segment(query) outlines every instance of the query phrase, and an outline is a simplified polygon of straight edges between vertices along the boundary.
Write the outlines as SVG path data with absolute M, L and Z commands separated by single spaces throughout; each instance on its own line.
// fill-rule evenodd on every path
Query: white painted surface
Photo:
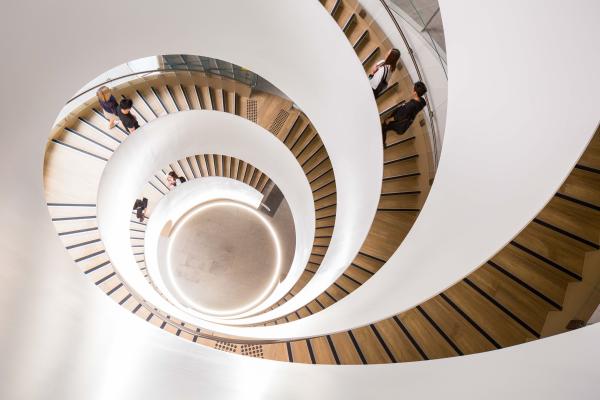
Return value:
M 447 398 L 500 399 L 526 397 L 554 400 L 568 398 L 595 399 L 600 388 L 598 372 L 600 325 L 508 349 L 453 359 L 393 365 L 348 367 L 293 365 L 235 356 L 188 343 L 133 317 L 98 291 L 72 263 L 55 234 L 44 205 L 41 178 L 44 143 L 52 122 L 65 98 L 93 76 L 128 59 L 168 52 L 210 53 L 253 68 L 297 99 L 331 145 L 339 135 L 346 145 L 339 154 L 352 154 L 358 132 L 370 132 L 376 123 L 368 104 L 367 80 L 357 79 L 360 66 L 348 59 L 342 37 L 316 2 L 267 1 L 257 2 L 171 2 L 167 8 L 138 1 L 119 2 L 119 15 L 134 15 L 147 26 L 159 26 L 163 29 L 144 30 L 144 40 L 101 43 L 89 19 L 118 6 L 66 0 L 59 3 L 17 2 L 3 4 L 0 50 L 4 58 L 0 79 L 5 95 L 0 100 L 0 115 L 3 121 L 0 178 L 2 182 L 0 297 L 0 399 L 133 399 L 194 398 L 245 399 L 366 398 L 376 393 L 381 398 L 398 398 L 399 393 L 416 398 Z M 412 271 L 395 260 L 387 270 L 401 268 L 395 282 L 414 287 L 396 311 L 455 279 L 456 255 L 450 260 L 446 241 L 452 241 L 471 268 L 487 257 L 531 218 L 558 186 L 591 135 L 598 90 L 596 52 L 598 4 L 592 0 L 580 0 L 569 5 L 556 1 L 482 3 L 474 1 L 443 2 L 451 81 L 445 146 L 436 184 L 413 237 L 434 235 L 438 242 L 423 243 L 422 255 L 426 260 Z M 353 312 L 367 319 L 397 297 L 380 294 Z M 381 151 L 368 145 L 358 165 L 365 168 L 381 161 Z M 468 223 L 459 235 L 443 228 L 448 223 L 455 212 Z M 112 16 L 101 20 L 108 31 L 121 32 L 124 19 Z M 363 172 L 351 177 L 369 193 L 375 181 Z M 514 109 L 514 96 L 528 108 L 518 107 L 510 124 L 498 115 Z M 426 285 L 419 268 L 424 265 L 432 286 Z M 509 190 L 498 199 L 488 196 L 500 190 Z M 466 188 L 450 184 L 459 178 L 465 182 Z M 475 229 L 480 239 L 469 243 Z M 235 28 L 244 33 L 244 47 Z M 322 71 L 336 71 L 337 80 Z M 491 180 L 498 189 L 489 191 Z
M 30 170 L 22 166 L 17 183 L 9 184 L 15 178 L 6 167 L 1 175 L 12 189 L 11 197 L 6 196 L 7 207 L 13 210 L 26 209 L 19 214 L 31 216 L 36 226 L 48 222 L 41 188 L 23 187 L 20 193 L 21 182 L 41 182 L 41 162 L 46 139 L 52 123 L 65 101 L 82 85 L 107 70 L 130 60 L 157 54 L 200 54 L 229 61 L 254 71 L 287 93 L 309 117 L 327 148 L 334 169 L 347 172 L 336 179 L 337 194 L 351 200 L 345 204 L 338 202 L 335 234 L 339 239 L 338 253 L 328 252 L 327 258 L 334 260 L 325 279 L 334 281 L 351 261 L 367 234 L 376 209 L 381 185 L 382 167 L 382 149 L 378 115 L 370 87 L 361 64 L 341 31 L 320 4 L 266 1 L 259 5 L 232 1 L 182 3 L 151 7 L 138 0 L 118 5 L 120 15 L 135 15 L 149 26 L 161 26 L 160 30 L 147 30 L 142 40 L 117 46 L 113 41 L 102 41 L 100 32 L 90 32 L 89 15 L 97 15 L 97 5 L 83 1 L 65 0 L 53 5 L 23 2 L 6 6 L 3 16 L 12 16 L 1 26 L 5 37 L 13 37 L 20 31 L 19 40 L 4 41 L 1 48 L 6 59 L 12 60 L 3 67 L 3 88 L 12 95 L 2 99 L 3 123 L 11 139 L 19 138 L 3 160 L 13 167 L 34 156 Z M 103 26 L 106 32 L 120 32 L 123 28 L 119 18 L 107 18 Z M 69 24 L 59 23 L 48 15 L 69 15 Z M 237 28 L 221 35 L 224 19 Z M 252 46 L 240 46 L 239 32 L 243 32 L 244 40 Z M 27 119 L 19 117 L 25 104 L 29 111 Z M 336 70 L 336 79 L 331 79 L 325 70 Z M 27 14 L 27 28 L 17 16 Z M 198 24 L 198 16 L 211 15 L 206 21 Z M 330 286 L 325 280 L 319 279 L 321 287 Z M 34 208 L 43 216 L 35 219 Z M 27 63 L 19 63 L 27 53 Z M 305 302 L 311 301 L 310 297 L 301 295 Z M 317 24 L 319 29 L 304 29 Z M 31 96 L 41 92 L 44 96 Z
M 371 323 L 408 310 L 447 288 L 474 270 L 497 252 L 534 218 L 561 185 L 593 136 L 599 120 L 597 108 L 600 79 L 595 71 L 600 70 L 600 53 L 590 51 L 599 28 L 594 19 L 600 12 L 600 3 L 582 0 L 580 8 L 564 9 L 559 2 L 539 1 L 521 5 L 518 19 L 512 17 L 512 10 L 506 3 L 480 4 L 474 1 L 448 7 L 444 1 L 441 9 L 445 24 L 451 81 L 449 109 L 446 138 L 438 172 L 425 206 L 405 240 L 389 261 L 369 280 L 349 296 L 323 311 L 290 323 L 229 332 L 242 336 L 268 338 L 299 338 L 341 331 Z M 545 8 L 545 19 L 537 19 L 536 32 L 549 31 L 545 36 L 531 35 L 532 23 L 541 7 Z M 293 299 L 266 315 L 278 315 L 297 307 Z M 570 21 L 579 21 L 570 31 L 556 30 L 567 15 Z M 548 67 L 548 58 L 556 54 L 565 54 L 560 58 L 553 57 L 553 68 Z M 508 33 L 504 28 L 505 21 L 512 18 L 513 22 Z M 507 59 L 529 61 L 520 63 L 505 63 Z M 513 88 L 528 88 L 517 93 Z M 465 19 L 472 23 L 468 27 L 463 23 Z M 472 28 L 480 34 L 472 36 Z
M 599 322 L 600 322 L 600 306 L 598 306 L 590 318 L 587 322 L 589 324 L 595 324 Z
M 457 3 L 447 0 L 440 3 L 446 32 L 450 85 L 446 134 L 438 172 L 424 207 L 408 235 L 389 261 L 370 279 L 351 294 L 325 310 L 302 319 L 273 327 L 257 328 L 253 335 L 272 338 L 289 337 L 297 338 L 341 331 L 378 321 L 412 308 L 454 284 L 488 260 L 526 226 L 548 202 L 569 174 L 595 132 L 600 116 L 598 109 L 600 88 L 600 52 L 590 51 L 600 34 L 596 18 L 600 13 L 600 1 L 580 0 L 577 7 L 565 7 L 561 1 L 493 2 L 464 1 Z M 570 23 L 568 30 L 555 28 Z M 513 14 L 518 5 L 519 14 Z M 510 29 L 505 28 L 510 19 Z
M 180 400 L 204 398 L 226 400 L 338 399 L 342 400 L 385 399 L 397 399 L 402 396 L 421 399 L 479 399 L 494 400 L 519 399 L 562 400 L 567 399 L 596 400 L 600 385 L 599 361 L 600 357 L 600 323 L 562 335 L 500 350 L 475 355 L 430 361 L 397 364 L 340 366 L 282 363 L 231 354 L 192 343 L 160 330 L 139 318 L 132 318 L 130 314 L 98 291 L 89 290 L 82 275 L 80 290 L 67 297 L 51 279 L 36 280 L 29 285 L 38 293 L 21 304 L 35 307 L 35 312 L 24 314 L 10 325 L 20 334 L 13 336 L 3 329 L 0 345 L 3 357 L 0 363 L 0 398 L 13 400 L 87 400 L 176 399 Z M 38 278 L 50 278 L 55 271 L 46 270 L 39 273 Z M 82 300 L 96 311 L 91 314 L 80 306 Z M 63 329 L 48 329 L 48 322 Z
M 20 102 L 36 110 L 34 118 L 29 118 L 26 123 L 11 112 L 3 123 L 18 137 L 18 132 L 41 133 L 34 145 L 42 149 L 50 124 L 66 99 L 86 82 L 105 71 L 126 61 L 156 54 L 200 54 L 228 61 L 247 68 L 267 79 L 294 100 L 312 121 L 327 149 L 334 169 L 345 172 L 336 178 L 338 203 L 334 235 L 339 238 L 338 252 L 328 251 L 322 265 L 327 266 L 305 289 L 312 288 L 312 294 L 305 292 L 296 296 L 298 303 L 305 304 L 341 275 L 366 237 L 378 203 L 381 184 L 383 158 L 378 114 L 372 92 L 361 64 L 341 31 L 320 4 L 313 2 L 267 1 L 258 6 L 250 2 L 224 1 L 182 2 L 179 8 L 175 5 L 150 7 L 138 0 L 119 5 L 119 14 L 134 15 L 150 26 L 161 26 L 160 30 L 147 30 L 135 45 L 116 46 L 114 42 L 102 42 L 100 33 L 77 35 L 72 32 L 87 32 L 90 27 L 87 15 L 96 15 L 92 3 L 65 0 L 53 6 L 35 4 L 36 13 L 30 13 L 28 21 L 45 34 L 31 42 L 26 34 L 16 47 L 7 42 L 6 57 L 10 59 L 13 50 L 16 59 L 29 48 L 29 63 L 15 68 L 12 63 L 5 70 L 11 77 L 4 89 L 19 94 L 11 98 L 10 103 L 16 106 L 22 93 L 42 92 L 45 96 L 33 99 L 28 96 Z M 118 18 L 110 18 L 103 26 L 103 30 L 120 32 L 123 28 Z M 46 16 L 55 15 L 69 15 L 69 24 L 50 22 Z M 223 31 L 223 19 L 237 29 L 214 35 Z M 328 69 L 336 71 L 336 80 L 324 73 Z M 251 46 L 240 46 L 240 32 L 244 39 Z M 57 41 L 54 37 L 69 37 L 70 41 Z M 200 24 L 197 17 L 212 15 Z M 7 37 L 20 30 L 17 24 Z M 16 15 L 24 12 L 13 4 Z M 40 207 L 44 199 L 41 195 L 36 202 Z M 320 29 L 305 29 L 316 24 Z M 88 51 L 92 41 L 95 52 Z M 340 200 L 340 196 L 348 199 L 347 204 Z M 25 82 L 13 87 L 15 81 Z M 39 74 L 42 64 L 45 74 Z M 19 3 L 28 10 L 27 3 Z
M 249 163 L 268 175 L 283 193 L 292 213 L 296 234 L 295 257 L 287 277 L 275 290 L 289 290 L 303 272 L 311 252 L 315 229 L 314 202 L 311 189 L 304 172 L 293 155 L 281 141 L 258 125 L 233 114 L 203 110 L 193 110 L 168 115 L 152 121 L 140 128 L 123 142 L 107 163 L 98 188 L 97 211 L 98 226 L 102 240 L 113 266 L 132 289 L 143 298 L 167 314 L 206 329 L 218 330 L 217 326 L 206 321 L 202 315 L 186 307 L 179 309 L 159 295 L 145 279 L 136 262 L 129 243 L 131 206 L 154 172 L 171 161 L 199 154 L 221 154 L 235 157 Z M 171 290 L 159 277 L 158 264 L 155 257 L 150 257 L 148 268 L 159 289 L 168 294 Z M 332 237 L 331 246 L 335 249 L 336 238 Z M 173 296 L 169 296 L 173 303 L 179 304 Z M 149 240 L 155 240 L 151 230 Z M 230 192 L 229 196 L 240 196 Z

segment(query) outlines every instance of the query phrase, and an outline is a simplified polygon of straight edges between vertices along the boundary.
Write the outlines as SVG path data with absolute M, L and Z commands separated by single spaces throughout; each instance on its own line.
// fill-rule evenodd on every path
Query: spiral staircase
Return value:
M 3 232 L 2 335 L 1 397 L 9 399 L 65 398 L 272 398 L 459 397 L 597 398 L 599 324 L 577 329 L 590 318 L 600 303 L 600 135 L 595 99 L 600 88 L 598 80 L 588 79 L 600 64 L 600 58 L 572 41 L 597 37 L 593 16 L 599 5 L 583 0 L 578 10 L 539 1 L 524 4 L 511 32 L 499 30 L 516 5 L 442 2 L 451 77 L 442 155 L 436 153 L 441 139 L 432 118 L 435 97 L 405 135 L 389 134 L 386 149 L 382 147 L 379 122 L 410 96 L 423 49 L 401 48 L 403 58 L 385 91 L 374 99 L 365 75 L 390 48 L 402 46 L 396 35 L 401 31 L 386 1 L 327 0 L 300 4 L 272 1 L 250 4 L 231 1 L 160 6 L 155 9 L 133 2 L 121 6 L 151 24 L 160 22 L 163 30 L 150 30 L 132 46 L 98 45 L 107 52 L 88 54 L 80 45 L 86 38 L 66 33 L 86 28 L 87 4 L 38 5 L 31 17 L 31 32 L 48 31 L 71 40 L 51 45 L 50 36 L 21 36 L 3 50 L 9 56 L 27 49 L 40 49 L 28 63 L 7 65 L 2 80 L 12 98 L 1 107 L 5 123 Z M 158 217 L 186 191 L 220 179 L 261 199 L 257 210 L 271 215 L 269 196 L 281 196 L 292 217 L 295 245 L 272 290 L 252 307 L 224 318 L 182 306 L 155 259 Z M 67 104 L 56 121 L 52 122 L 72 92 L 103 70 L 149 54 L 191 60 L 198 54 L 269 81 L 270 91 L 214 70 L 160 68 L 106 82 L 115 93 L 129 98 L 141 127 L 131 134 L 119 126 L 110 130 L 90 85 Z M 139 221 L 129 205 L 142 196 L 149 200 L 147 219 Z M 56 80 L 41 78 L 34 60 L 42 56 Z M 516 108 L 508 82 L 519 88 L 525 109 Z M 69 13 L 73 24 L 55 24 L 45 16 Z M 187 179 L 175 189 L 166 182 L 170 171 Z M 8 5 L 5 15 L 18 16 L 25 5 Z M 551 66 L 545 58 L 551 50 L 564 52 Z M 26 117 L 18 107 L 25 99 L 34 112 Z M 546 37 L 527 35 L 533 23 Z M 553 28 L 560 21 L 571 26 L 559 33 Z M 20 22 L 7 20 L 2 29 Z M 196 16 L 210 17 L 199 25 Z M 513 112 L 510 122 L 500 116 Z M 514 64 L 500 63 L 502 55 Z

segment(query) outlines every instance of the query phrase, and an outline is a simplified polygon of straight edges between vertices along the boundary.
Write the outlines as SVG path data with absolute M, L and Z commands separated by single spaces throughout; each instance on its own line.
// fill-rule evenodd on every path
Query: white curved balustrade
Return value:
M 184 3 L 149 9 L 141 3 L 131 2 L 121 8 L 122 12 L 142 12 L 144 20 L 150 25 L 162 26 L 161 31 L 149 30 L 136 45 L 122 48 L 95 42 L 95 52 L 88 51 L 89 39 L 71 32 L 88 29 L 87 16 L 89 11 L 84 3 L 71 4 L 63 3 L 51 9 L 39 4 L 28 20 L 38 28 L 72 38 L 68 48 L 57 47 L 55 41 L 44 45 L 44 36 L 34 43 L 20 43 L 18 52 L 32 45 L 30 63 L 19 66 L 5 86 L 7 91 L 16 94 L 13 100 L 18 101 L 21 93 L 42 92 L 45 96 L 23 102 L 36 109 L 25 122 L 13 119 L 13 112 L 4 119 L 5 126 L 14 136 L 32 139 L 23 149 L 13 149 L 12 154 L 24 159 L 32 153 L 32 143 L 41 151 L 51 124 L 62 105 L 82 84 L 103 72 L 126 61 L 154 54 L 201 54 L 229 61 L 254 71 L 277 86 L 298 104 L 312 121 L 327 149 L 334 171 L 346 171 L 335 179 L 338 202 L 334 234 L 341 239 L 337 252 L 329 250 L 322 266 L 329 264 L 326 280 L 313 280 L 326 288 L 347 267 L 366 236 L 377 205 L 381 185 L 382 163 L 381 139 L 378 132 L 379 120 L 371 90 L 360 63 L 344 35 L 320 4 L 311 2 L 303 4 L 269 1 L 257 5 L 231 1 Z M 214 35 L 221 30 L 224 18 L 248 41 L 258 46 L 239 46 L 239 35 Z M 44 16 L 66 12 L 70 17 L 69 29 L 60 24 L 48 24 Z M 23 179 L 38 182 L 41 171 L 34 169 L 29 172 L 21 170 Z M 31 199 L 30 207 L 43 207 L 43 195 L 38 198 L 24 195 L 17 197 Z M 53 79 L 41 78 L 37 65 L 43 64 L 45 71 L 56 71 Z M 197 15 L 212 15 L 206 23 L 197 24 Z M 305 303 L 313 299 L 301 293 L 295 297 Z M 109 23 L 105 28 L 118 31 L 122 25 Z M 328 70 L 336 70 L 336 80 L 325 74 Z M 343 204 L 339 200 L 342 195 L 349 201 Z M 320 28 L 306 30 L 307 25 Z M 14 87 L 16 80 L 25 82 Z M 11 15 L 11 8 L 7 8 L 7 15 Z M 68 59 L 78 62 L 63 62 Z
M 589 47 L 573 47 L 572 43 L 580 38 L 592 40 L 594 32 L 592 21 L 575 26 L 567 32 L 550 29 L 563 21 L 563 11 L 558 7 L 553 11 L 546 5 L 548 15 L 539 28 L 552 31 L 543 39 L 528 34 L 530 26 L 524 21 L 501 35 L 497 34 L 512 11 L 499 3 L 486 9 L 498 8 L 493 21 L 478 20 L 479 26 L 459 24 L 465 13 L 483 12 L 480 4 L 466 10 L 450 7 L 447 17 L 442 7 L 443 19 L 451 22 L 446 34 L 452 84 L 449 91 L 450 100 L 444 149 L 434 184 L 420 216 L 399 249 L 377 274 L 349 296 L 324 311 L 287 324 L 227 332 L 243 336 L 276 339 L 309 337 L 346 330 L 386 318 L 409 309 L 447 288 L 471 272 L 494 254 L 522 229 L 543 207 L 569 173 L 591 138 L 598 123 L 595 98 L 600 89 L 600 79 L 587 79 L 600 64 L 600 55 L 588 51 Z M 286 314 L 302 307 L 305 299 L 317 296 L 323 289 L 319 284 L 325 281 L 311 281 L 300 294 L 273 311 L 239 321 L 256 322 Z M 556 52 L 571 56 L 554 60 L 555 66 L 565 73 L 560 76 L 547 67 L 545 56 Z M 519 96 L 519 104 L 531 104 L 525 113 L 516 112 L 513 87 L 526 88 Z M 530 3 L 520 12 L 534 16 L 538 5 Z M 324 275 L 330 278 L 334 270 L 318 270 L 314 280 Z M 590 89 L 577 94 L 577 101 L 572 101 L 574 88 L 586 87 Z M 600 5 L 589 3 L 590 8 L 600 11 Z M 543 154 L 533 163 L 534 154 Z M 571 59 L 580 60 L 581 64 L 572 64 Z M 517 60 L 508 65 L 502 60 Z M 492 81 L 489 71 L 496 71 Z
M 556 2 L 537 1 L 519 5 L 519 17 L 515 22 L 513 12 L 517 4 L 467 2 L 461 5 L 442 5 L 450 70 L 449 105 L 444 146 L 434 183 L 419 217 L 399 249 L 375 275 L 350 295 L 323 311 L 297 321 L 273 327 L 259 328 L 253 336 L 270 338 L 305 337 L 342 331 L 381 320 L 412 308 L 454 284 L 490 258 L 518 233 L 542 209 L 570 172 L 591 139 L 600 120 L 597 108 L 597 95 L 600 91 L 600 80 L 595 72 L 600 68 L 600 54 L 591 51 L 600 30 L 594 20 L 600 13 L 600 2 L 582 1 L 579 8 L 564 8 Z M 276 310 L 292 311 L 299 305 L 292 299 Z M 566 20 L 578 22 L 568 29 L 556 30 L 555 26 L 565 26 Z M 535 31 L 548 33 L 531 35 L 531 23 L 536 20 Z M 537 11 L 544 9 L 544 19 L 538 22 Z M 510 29 L 504 29 L 507 20 L 512 20 Z
M 122 144 L 107 163 L 98 188 L 97 213 L 99 231 L 104 245 L 113 265 L 130 287 L 143 298 L 164 312 L 203 328 L 217 330 L 218 326 L 209 323 L 207 316 L 194 312 L 188 308 L 180 309 L 168 302 L 155 291 L 145 279 L 136 263 L 129 244 L 131 207 L 153 173 L 171 161 L 197 154 L 225 154 L 248 162 L 268 175 L 278 186 L 288 202 L 294 221 L 296 240 L 294 260 L 284 284 L 291 288 L 302 272 L 310 256 L 315 228 L 314 204 L 310 187 L 305 175 L 297 161 L 281 141 L 258 125 L 236 115 L 214 111 L 194 110 L 169 115 L 151 122 L 139 129 Z M 150 257 L 148 267 L 151 276 L 161 291 L 169 294 L 170 288 L 160 279 L 156 257 Z M 151 242 L 155 241 L 156 230 L 149 226 L 148 238 Z M 160 202 L 169 199 L 170 194 Z M 158 207 L 159 215 L 161 203 Z
M 600 12 L 600 2 L 580 1 L 577 7 L 565 7 L 557 1 L 548 2 L 539 0 L 523 3 L 514 1 L 486 3 L 471 1 L 455 4 L 448 1 L 441 2 L 449 64 L 449 103 L 444 146 L 434 183 L 418 219 L 397 251 L 375 275 L 353 293 L 324 311 L 262 333 L 270 337 L 299 337 L 341 331 L 378 321 L 412 308 L 454 284 L 489 259 L 529 223 L 555 193 L 572 169 L 595 132 L 600 120 L 598 108 L 600 53 L 592 51 L 600 32 L 596 19 Z M 538 18 L 543 8 L 545 17 Z M 513 13 L 518 8 L 518 19 Z
M 350 248 L 363 240 L 372 217 L 381 179 L 381 141 L 364 139 L 378 136 L 375 106 L 359 65 L 341 32 L 317 2 L 266 1 L 256 2 L 219 1 L 173 2 L 153 5 L 137 0 L 119 3 L 118 15 L 135 17 L 143 38 L 104 42 L 90 25 L 93 16 L 111 11 L 92 2 L 64 0 L 58 3 L 22 1 L 5 3 L 0 18 L 1 49 L 4 61 L 0 78 L 5 95 L 0 100 L 0 111 L 3 123 L 0 178 L 3 182 L 1 216 L 0 323 L 0 397 L 8 399 L 66 399 L 197 398 L 199 394 L 218 399 L 344 398 L 396 398 L 400 395 L 423 398 L 456 397 L 498 399 L 523 397 L 596 399 L 600 388 L 598 373 L 600 325 L 595 325 L 571 333 L 497 351 L 436 361 L 374 366 L 318 366 L 280 363 L 236 356 L 181 340 L 133 317 L 95 288 L 73 265 L 50 222 L 40 184 L 45 141 L 52 122 L 65 99 L 86 81 L 117 64 L 147 55 L 175 53 L 206 54 L 249 67 L 281 88 L 303 108 L 324 139 L 336 171 L 346 171 L 351 178 L 342 184 L 358 195 L 356 203 L 345 212 L 358 216 L 356 225 L 348 226 Z M 490 257 L 540 210 L 573 165 L 597 126 L 598 60 L 598 1 L 582 0 L 567 4 L 553 0 L 480 2 L 473 0 L 460 2 L 442 1 L 450 74 L 448 119 L 439 171 L 424 210 L 399 251 L 376 276 L 351 295 L 322 313 L 257 334 L 286 337 L 312 335 L 359 325 L 405 310 L 437 293 Z M 123 18 L 102 18 L 105 31 L 123 33 Z

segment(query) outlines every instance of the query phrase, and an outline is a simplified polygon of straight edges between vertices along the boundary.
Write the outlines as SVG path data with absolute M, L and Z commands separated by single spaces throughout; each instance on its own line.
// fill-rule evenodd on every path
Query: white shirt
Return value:
M 370 83 L 373 90 L 374 90 L 378 87 L 382 80 L 387 79 L 387 77 L 389 73 L 389 66 L 385 65 L 383 60 L 382 60 L 376 64 L 377 68 L 376 72 L 375 72 L 370 80 Z

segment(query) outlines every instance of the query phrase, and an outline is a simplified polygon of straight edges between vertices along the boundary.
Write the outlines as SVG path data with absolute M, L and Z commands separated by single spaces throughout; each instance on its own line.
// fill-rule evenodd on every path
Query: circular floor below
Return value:
M 177 222 L 169 238 L 167 260 L 172 282 L 178 290 L 176 294 L 183 303 L 203 313 L 218 316 L 225 316 L 240 313 L 255 305 L 272 291 L 279 275 L 280 259 L 277 239 L 267 220 L 258 212 L 247 206 L 229 201 L 220 201 L 207 205 L 198 207 L 187 214 Z

